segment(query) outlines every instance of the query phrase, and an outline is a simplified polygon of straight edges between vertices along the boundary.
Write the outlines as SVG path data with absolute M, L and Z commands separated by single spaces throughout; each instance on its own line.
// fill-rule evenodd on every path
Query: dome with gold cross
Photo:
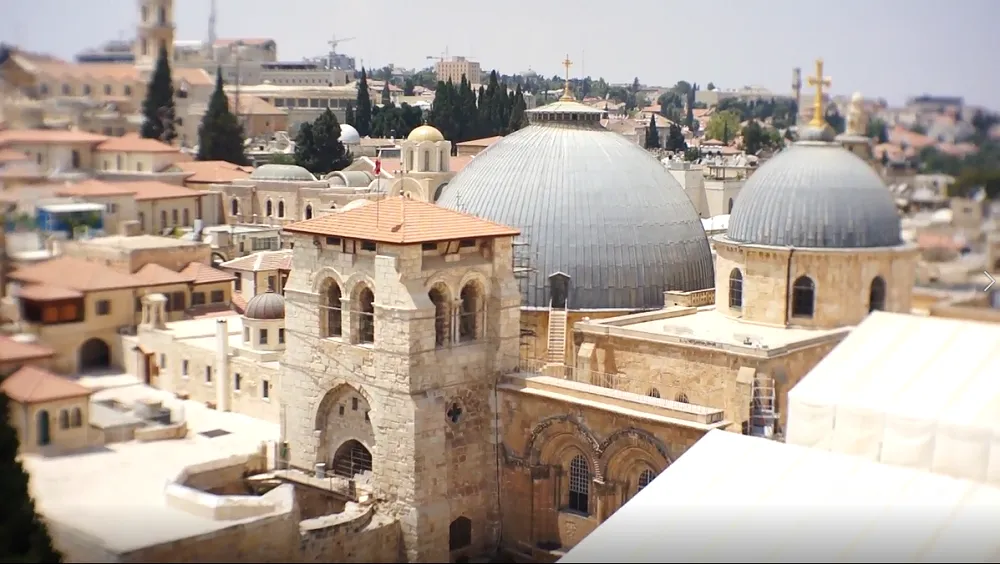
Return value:
M 712 252 L 697 212 L 683 189 L 657 158 L 632 141 L 602 126 L 604 111 L 574 100 L 566 57 L 566 83 L 562 97 L 553 103 L 526 111 L 529 125 L 507 136 L 472 159 L 435 198 L 438 204 L 519 228 L 522 233 L 520 250 L 529 265 L 521 286 L 523 306 L 546 308 L 555 298 L 553 285 L 561 295 L 568 275 L 567 306 L 571 309 L 649 309 L 663 306 L 665 290 L 690 291 L 714 287 Z
M 816 61 L 816 77 L 809 77 L 809 85 L 816 87 L 812 121 L 799 129 L 799 140 L 760 167 L 745 183 L 731 213 L 727 238 L 736 243 L 788 247 L 829 248 L 860 248 L 891 247 L 901 245 L 901 220 L 892 196 L 881 178 L 869 164 L 834 141 L 834 132 L 824 119 L 823 89 L 831 84 L 830 78 L 823 76 L 823 61 Z

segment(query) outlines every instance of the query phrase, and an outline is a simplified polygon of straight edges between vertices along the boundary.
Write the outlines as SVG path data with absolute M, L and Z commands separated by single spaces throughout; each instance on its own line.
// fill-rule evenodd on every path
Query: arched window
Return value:
M 735 268 L 730 272 L 729 281 L 729 306 L 731 309 L 742 310 L 742 305 L 743 279 L 741 271 L 737 268 Z
M 689 401 L 688 397 L 685 393 L 681 392 L 677 394 L 676 393 L 675 400 L 676 401 L 680 403 L 689 403 Z
M 239 201 L 236 197 L 231 200 L 231 216 L 235 216 L 239 215 Z
M 423 166 L 422 171 L 427 172 L 431 170 L 431 153 L 428 149 L 423 152 Z
M 83 425 L 82 418 L 82 410 L 79 408 L 73 408 L 71 416 L 71 426 L 75 428 L 79 428 Z
M 792 317 L 812 318 L 814 314 L 815 296 L 815 285 L 812 279 L 807 276 L 802 276 L 794 281 L 792 299 Z
M 435 347 L 441 347 L 446 346 L 450 339 L 451 330 L 450 332 L 451 323 L 446 290 L 436 286 L 429 291 L 428 296 L 430 300 L 435 307 L 435 316 L 434 320 L 435 334 Z
M 364 287 L 358 294 L 356 309 L 358 333 L 358 343 L 373 343 L 375 331 L 374 314 L 374 294 L 370 288 Z
M 647 394 L 649 397 L 658 398 L 662 398 L 658 389 L 654 387 L 649 390 Z
M 471 520 L 463 516 L 461 516 L 450 523 L 449 532 L 449 550 L 452 551 L 464 548 L 472 544 L 472 524 Z
M 166 25 L 168 22 L 167 13 L 166 8 L 161 6 L 158 11 L 159 15 L 158 21 L 159 25 Z
M 582 455 L 578 455 L 571 459 L 569 477 L 569 492 L 568 509 L 585 514 L 589 514 L 589 497 L 591 482 L 589 463 L 586 457 Z
M 641 491 L 652 482 L 656 475 L 649 469 L 644 469 L 640 474 L 638 478 L 637 489 L 637 493 Z
M 273 205 L 271 200 L 270 199 L 266 201 L 265 208 L 265 215 L 270 218 L 273 214 Z
M 325 312 L 325 326 L 322 333 L 324 337 L 337 337 L 342 335 L 342 303 L 341 305 L 342 292 L 340 287 L 334 279 L 329 279 L 323 297 L 322 307 Z
M 65 430 L 70 428 L 70 418 L 68 410 L 60 410 L 59 417 L 59 425 L 60 429 Z
M 51 441 L 50 418 L 47 410 L 39 410 L 36 416 L 37 420 L 37 442 L 39 446 L 47 446 Z
M 283 199 L 278 202 L 277 210 L 277 214 L 279 218 L 284 218 L 285 216 L 285 205 Z
M 311 205 L 307 205 L 305 208 L 305 219 L 307 220 L 312 219 L 313 215 L 313 209 Z
M 881 311 L 885 310 L 886 292 L 886 284 L 884 279 L 880 276 L 876 276 L 871 283 L 869 299 L 869 313 L 877 310 Z
M 339 447 L 332 461 L 332 467 L 334 474 L 348 478 L 352 478 L 357 475 L 372 471 L 372 455 L 365 446 L 356 440 L 349 440 Z
M 479 336 L 479 315 L 481 308 L 482 296 L 477 283 L 469 282 L 462 289 L 460 295 L 461 303 L 460 324 L 460 339 L 463 341 L 471 341 L 476 340 Z

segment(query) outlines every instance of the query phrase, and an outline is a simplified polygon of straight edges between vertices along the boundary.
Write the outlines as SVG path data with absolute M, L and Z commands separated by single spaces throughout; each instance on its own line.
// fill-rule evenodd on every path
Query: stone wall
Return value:
M 547 309 L 522 309 L 520 313 L 520 321 L 521 333 L 519 350 L 521 358 L 536 360 L 546 360 L 548 351 L 548 321 L 549 313 Z M 574 363 L 575 349 L 574 343 L 568 340 L 576 323 L 588 320 L 600 320 L 629 314 L 630 310 L 608 309 L 606 310 L 571 310 L 567 311 L 566 352 L 564 364 L 571 367 Z
M 332 523 L 326 523 L 327 518 L 319 518 L 301 522 L 300 526 L 301 534 L 299 558 L 298 562 L 307 563 L 318 563 L 341 562 L 347 563 L 396 562 L 403 562 L 401 549 L 402 545 L 400 523 L 389 516 L 379 514 L 370 506 L 367 511 L 360 516 L 348 520 Z

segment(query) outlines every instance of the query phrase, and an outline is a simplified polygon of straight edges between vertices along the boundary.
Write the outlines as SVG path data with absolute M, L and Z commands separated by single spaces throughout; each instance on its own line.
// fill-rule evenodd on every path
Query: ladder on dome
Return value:
M 777 416 L 775 408 L 776 402 L 776 392 L 773 379 L 769 376 L 760 375 L 754 378 L 751 391 L 750 435 L 762 437 L 770 439 L 774 438 Z
M 547 355 L 546 360 L 548 364 L 565 365 L 566 348 L 567 310 L 565 307 L 559 308 L 553 308 L 550 300 L 548 324 Z

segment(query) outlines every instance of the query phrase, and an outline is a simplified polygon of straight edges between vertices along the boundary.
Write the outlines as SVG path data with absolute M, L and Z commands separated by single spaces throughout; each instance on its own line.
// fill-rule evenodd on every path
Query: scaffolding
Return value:
M 750 426 L 749 434 L 770 439 L 775 438 L 777 415 L 775 408 L 776 400 L 776 393 L 773 380 L 770 376 L 761 375 L 754 378 L 751 390 Z
M 531 281 L 534 277 L 535 272 L 536 252 L 532 250 L 530 243 L 530 233 L 528 228 L 522 228 L 520 236 L 515 239 L 513 243 L 513 269 L 515 278 L 518 280 L 519 288 L 523 298 L 527 296 Z

